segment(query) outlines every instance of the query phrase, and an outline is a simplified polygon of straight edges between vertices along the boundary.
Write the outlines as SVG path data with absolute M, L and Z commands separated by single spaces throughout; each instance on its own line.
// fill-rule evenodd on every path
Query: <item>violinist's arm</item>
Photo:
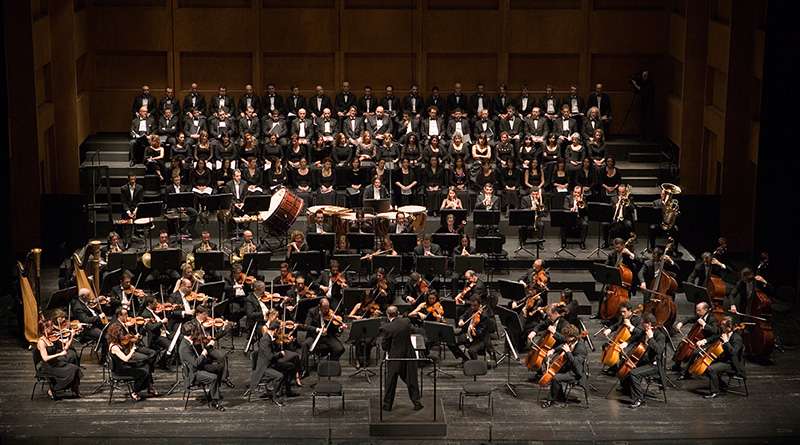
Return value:
M 40 339 L 38 342 L 37 347 L 40 353 L 42 360 L 47 361 L 60 356 L 66 356 L 67 354 L 66 350 L 62 350 L 62 351 L 56 354 L 51 355 L 47 353 L 46 345 L 44 340 Z
M 421 311 L 424 309 L 425 303 L 421 303 L 407 316 L 410 318 L 414 316 L 416 316 L 422 318 Z
M 348 316 L 349 318 L 354 319 L 361 319 L 362 317 L 356 315 L 361 306 L 361 303 L 357 303 L 351 311 Z

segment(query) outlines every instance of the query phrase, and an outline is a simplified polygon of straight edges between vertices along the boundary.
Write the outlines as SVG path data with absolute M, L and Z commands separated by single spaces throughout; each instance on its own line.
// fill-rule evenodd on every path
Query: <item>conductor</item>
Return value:
M 389 321 L 380 328 L 383 332 L 382 348 L 388 352 L 388 358 L 415 358 L 414 352 L 411 342 L 411 335 L 410 320 L 406 318 L 400 318 L 398 308 L 390 305 L 385 312 Z M 417 363 L 412 360 L 407 361 L 390 361 L 387 365 L 387 381 L 386 392 L 383 399 L 383 410 L 391 411 L 394 399 L 398 376 L 405 382 L 408 388 L 409 396 L 414 405 L 414 410 L 420 410 L 424 407 L 420 402 L 420 394 L 417 377 Z

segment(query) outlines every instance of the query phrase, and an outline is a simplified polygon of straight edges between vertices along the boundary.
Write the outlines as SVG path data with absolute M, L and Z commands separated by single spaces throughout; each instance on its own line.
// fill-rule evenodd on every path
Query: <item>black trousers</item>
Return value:
M 550 392 L 547 400 L 552 401 L 560 396 L 564 398 L 565 394 L 563 390 L 563 386 L 568 383 L 578 381 L 575 377 L 571 372 L 565 372 L 556 374 L 551 381 Z
M 326 357 L 330 356 L 330 360 L 338 361 L 343 354 L 345 350 L 341 342 L 338 338 L 327 335 L 323 335 L 320 339 L 316 347 L 315 352 L 318 352 L 321 357 Z M 315 335 L 308 335 L 304 341 L 302 346 L 301 359 L 302 365 L 304 369 L 308 370 L 308 359 L 311 347 L 316 337 Z
M 712 364 L 706 369 L 706 374 L 709 380 L 709 388 L 711 393 L 716 393 L 720 391 L 720 388 L 723 384 L 722 379 L 726 371 L 730 371 L 734 369 L 732 365 L 728 362 L 717 362 Z
M 386 391 L 384 395 L 383 402 L 384 407 L 391 408 L 395 397 L 398 376 L 407 386 L 410 399 L 415 406 L 420 404 L 420 398 L 419 383 L 417 373 L 417 363 L 414 361 L 389 361 L 387 365 L 387 382 Z
M 650 364 L 644 364 L 637 367 L 630 371 L 629 375 L 622 383 L 623 391 L 629 391 L 632 401 L 640 400 L 644 400 L 644 396 L 641 384 L 642 379 L 646 377 L 658 374 L 658 369 L 656 365 Z
M 205 384 L 208 388 L 209 396 L 213 402 L 218 402 L 220 398 L 220 385 L 223 366 L 215 363 L 206 363 L 208 364 L 203 364 L 202 369 L 198 369 L 195 375 L 195 381 Z

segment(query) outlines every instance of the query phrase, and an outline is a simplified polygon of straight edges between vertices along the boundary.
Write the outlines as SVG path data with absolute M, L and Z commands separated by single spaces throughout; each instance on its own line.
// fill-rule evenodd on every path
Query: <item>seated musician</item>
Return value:
M 272 380 L 274 391 L 271 393 L 268 391 L 258 397 L 268 400 L 279 407 L 284 407 L 284 382 L 290 381 L 286 374 L 292 372 L 290 363 L 279 363 L 279 358 L 283 357 L 283 351 L 278 350 L 276 343 L 277 333 L 280 328 L 280 321 L 274 320 L 263 326 L 262 331 L 262 335 L 258 343 L 258 351 L 256 364 L 251 372 L 250 381 L 250 391 L 255 391 L 260 381 L 265 378 Z
M 184 236 L 189 235 L 193 229 L 198 216 L 197 210 L 192 207 L 180 207 L 175 209 L 179 212 L 182 212 L 187 216 L 183 218 L 175 219 L 175 221 L 179 221 L 182 225 L 182 227 L 177 227 L 176 232 L 180 232 Z M 181 185 L 181 176 L 178 174 L 172 174 L 172 183 L 165 187 L 164 198 L 163 197 L 165 203 L 169 203 L 169 195 L 177 193 L 181 193 L 190 192 L 191 190 L 188 185 Z
M 134 356 L 137 352 L 137 346 L 133 343 L 123 344 L 123 337 L 125 337 L 124 325 L 118 323 L 109 325 L 106 336 L 109 347 L 109 358 L 113 362 L 110 366 L 114 373 L 118 375 L 133 377 L 134 379 L 131 396 L 135 402 L 141 400 L 140 393 L 145 390 L 152 396 L 157 396 L 158 394 L 153 385 L 152 377 L 148 367 L 136 366 Z
M 195 312 L 195 305 L 187 300 L 186 297 L 192 294 L 192 285 L 190 280 L 186 279 L 179 279 L 179 289 L 170 295 L 169 302 L 176 305 L 169 315 L 168 330 L 171 332 L 176 332 L 176 329 L 180 329 L 180 324 L 191 320 Z
M 154 295 L 147 295 L 144 300 L 144 308 L 140 316 L 147 320 L 144 326 L 143 340 L 145 346 L 156 351 L 166 352 L 170 347 L 171 339 L 163 335 L 162 331 L 168 335 L 172 334 L 166 330 L 168 320 L 163 311 L 157 312 L 158 301 Z M 167 354 L 162 354 L 159 364 L 162 368 L 167 368 Z
M 203 231 L 201 234 L 201 242 L 193 246 L 192 252 L 195 253 L 199 251 L 204 252 L 217 251 L 217 244 L 212 242 L 211 241 L 211 234 L 207 231 Z
M 499 197 L 494 194 L 494 186 L 492 182 L 486 182 L 483 187 L 481 193 L 477 195 L 474 210 L 496 211 L 500 211 L 501 203 Z M 475 230 L 477 235 L 486 235 L 499 232 L 499 227 L 496 225 L 489 225 L 475 224 Z
M 332 301 L 338 302 L 342 299 L 344 290 L 350 285 L 346 272 L 340 272 L 339 267 L 339 263 L 335 260 L 331 260 L 329 264 L 329 270 L 321 272 L 318 278 L 311 286 L 318 291 L 316 293 L 327 298 Z
M 488 293 L 486 285 L 473 270 L 467 270 L 464 274 L 465 286 L 463 290 L 454 297 L 455 300 L 458 307 L 458 312 L 460 316 L 469 306 L 469 302 L 472 296 L 478 297 L 481 304 L 484 305 L 488 305 Z
M 523 196 L 521 199 L 520 209 L 530 210 L 534 210 L 536 214 L 535 224 L 529 225 L 524 225 L 519 227 L 519 237 L 521 246 L 527 241 L 530 230 L 534 230 L 538 235 L 537 243 L 544 240 L 544 218 L 547 213 L 547 208 L 542 195 L 540 188 L 536 186 L 531 188 L 530 193 Z
M 579 341 L 580 332 L 579 328 L 572 324 L 563 327 L 559 332 L 566 339 L 559 349 L 554 348 L 548 351 L 548 356 L 553 356 L 559 353 L 564 354 L 566 362 L 560 369 L 551 381 L 550 391 L 546 401 L 543 403 L 542 408 L 548 408 L 552 405 L 553 401 L 559 399 L 566 400 L 566 396 L 563 389 L 563 385 L 572 382 L 580 382 L 588 392 L 588 376 L 584 372 L 585 363 L 588 356 L 588 351 L 585 342 Z
M 277 330 L 276 340 L 284 340 L 280 344 L 280 348 L 283 352 L 278 360 L 279 363 L 287 363 L 291 365 L 292 373 L 287 372 L 286 397 L 294 397 L 300 395 L 291 391 L 290 379 L 294 377 L 297 387 L 303 386 L 300 380 L 300 372 L 302 368 L 299 354 L 296 352 L 300 347 L 296 337 L 298 328 L 302 328 L 302 325 L 294 324 L 292 326 L 291 321 L 281 320 L 278 309 L 273 308 L 268 311 L 267 320 L 267 324 L 277 321 L 281 323 L 281 327 Z M 266 329 L 262 326 L 262 332 Z
M 745 267 L 740 270 L 739 279 L 726 299 L 726 306 L 729 307 L 729 311 L 736 314 L 747 314 L 755 296 L 757 290 L 764 291 L 769 295 L 773 293 L 773 286 L 765 280 L 762 276 L 754 274 L 753 270 L 749 267 Z
M 437 256 L 442 255 L 442 250 L 440 246 L 432 242 L 432 236 L 430 233 L 426 233 L 422 239 L 422 243 L 414 248 L 413 252 L 415 257 L 423 256 Z
M 614 250 L 608 255 L 604 264 L 607 266 L 617 266 L 621 263 L 626 265 L 631 271 L 636 271 L 635 265 L 636 255 L 627 248 L 623 239 L 619 238 L 615 238 L 613 241 Z M 600 315 L 602 306 L 602 302 L 598 306 L 598 310 L 596 315 L 592 318 L 601 318 Z
M 638 341 L 644 333 L 640 326 L 641 324 L 641 316 L 634 311 L 631 301 L 621 301 L 619 304 L 619 311 L 620 315 L 616 321 L 603 330 L 603 335 L 610 340 L 613 334 L 623 327 L 627 328 L 632 333 L 627 342 L 623 342 L 619 346 L 621 350 L 625 351 L 630 344 L 632 350 L 635 347 Z M 616 374 L 618 366 L 615 365 L 606 370 L 605 373 L 612 376 Z M 603 345 L 603 350 L 608 346 L 610 342 Z M 625 360 L 621 356 L 620 360 Z
M 36 375 L 47 376 L 49 385 L 48 396 L 53 400 L 59 400 L 55 392 L 70 389 L 76 397 L 82 398 L 79 387 L 83 373 L 79 365 L 69 360 L 72 338 L 68 336 L 68 340 L 59 340 L 58 330 L 51 320 L 39 319 L 38 324 L 39 338 L 37 344 L 37 352 L 42 360 L 37 363 Z
M 630 408 L 635 409 L 645 405 L 644 395 L 641 385 L 641 380 L 646 377 L 650 376 L 659 375 L 660 382 L 659 385 L 664 385 L 666 380 L 665 371 L 665 366 L 662 359 L 667 340 L 666 335 L 662 330 L 656 329 L 656 325 L 655 315 L 648 313 L 642 314 L 641 327 L 644 332 L 644 337 L 641 341 L 646 341 L 648 346 L 644 354 L 638 362 L 636 367 L 632 370 L 622 382 L 623 393 L 629 394 L 632 401 Z
M 324 222 L 324 214 L 322 210 L 317 210 L 314 215 L 312 223 L 307 225 L 306 230 L 306 234 L 315 233 L 332 233 L 333 231 L 330 225 Z
M 614 221 L 601 223 L 601 228 L 603 233 L 604 243 L 600 248 L 605 249 L 609 247 L 609 240 L 616 237 L 627 239 L 632 236 L 635 225 L 635 209 L 633 197 L 628 192 L 628 186 L 624 185 L 620 185 L 617 189 L 617 194 L 612 196 L 611 200 L 615 210 L 614 215 Z M 628 203 L 625 204 L 626 199 Z
M 231 268 L 231 272 L 228 276 L 224 277 L 225 287 L 225 297 L 229 302 L 225 316 L 238 327 L 238 323 L 245 314 L 246 296 L 252 292 L 251 286 L 254 282 L 254 277 L 246 277 L 242 270 L 241 264 L 234 264 Z M 239 329 L 234 329 L 233 334 L 239 336 Z
M 58 360 L 80 366 L 80 359 L 75 348 L 72 344 L 75 337 L 80 334 L 83 326 L 71 326 L 70 320 L 67 320 L 67 314 L 61 309 L 56 309 L 51 313 L 50 320 L 52 323 L 53 332 L 59 333 L 59 340 L 55 346 L 61 347 L 66 353 Z
M 350 247 L 350 242 L 346 235 L 342 235 L 338 237 L 336 246 L 333 253 L 335 255 L 345 255 L 358 254 L 357 250 Z M 369 228 L 371 229 L 371 225 Z
M 209 309 L 204 305 L 200 305 L 195 310 L 195 316 L 193 320 L 196 332 L 205 338 L 212 340 L 216 343 L 227 334 L 230 328 L 227 321 L 224 322 L 222 327 L 204 327 L 203 324 L 209 317 Z M 230 388 L 236 387 L 229 379 L 228 364 L 227 353 L 216 347 L 212 344 L 210 349 L 207 345 L 208 352 L 207 357 L 210 360 L 215 361 L 223 367 L 220 375 L 223 383 Z
M 580 320 L 578 316 L 579 305 L 578 301 L 573 299 L 573 293 L 570 288 L 566 288 L 561 291 L 560 300 L 564 305 L 564 312 L 563 317 L 571 324 L 579 328 L 581 328 Z
M 245 230 L 242 235 L 242 239 L 234 248 L 233 253 L 243 259 L 245 254 L 252 253 L 258 253 L 261 249 L 253 242 L 253 233 L 249 230 Z
M 116 232 L 112 231 L 107 234 L 107 244 L 101 248 L 101 258 L 103 263 L 107 263 L 110 253 L 119 253 L 124 252 L 125 248 L 120 244 L 120 237 Z
M 561 310 L 557 305 L 548 305 L 545 309 L 545 319 L 537 326 L 535 330 L 529 333 L 527 337 L 532 343 L 535 343 L 534 339 L 538 336 L 546 335 L 544 331 L 548 331 L 553 336 L 555 343 L 551 349 L 558 349 L 567 341 L 562 332 L 565 327 L 571 325 L 562 317 Z M 545 370 L 543 365 L 542 369 L 538 369 L 534 376 L 527 380 L 537 382 Z
M 89 340 L 99 340 L 102 334 L 102 331 L 108 321 L 107 317 L 97 305 L 97 301 L 92 299 L 91 289 L 81 288 L 78 292 L 78 297 L 73 303 L 71 312 L 78 321 L 85 324 L 80 341 L 85 344 Z
M 524 298 L 518 301 L 511 301 L 508 306 L 513 310 L 519 310 L 518 318 L 522 327 L 522 332 L 515 332 L 516 328 L 512 329 L 509 333 L 514 340 L 514 344 L 516 348 L 521 349 L 524 345 L 524 340 L 530 333 L 535 331 L 545 318 L 545 310 L 547 305 L 543 290 L 535 283 L 531 283 L 526 286 L 527 294 Z
M 290 241 L 287 247 L 286 261 L 289 260 L 293 252 L 299 252 L 308 251 L 309 247 L 305 240 L 305 236 L 298 230 L 296 230 L 291 233 L 290 237 Z
M 301 359 L 304 369 L 301 377 L 308 374 L 308 357 L 310 352 L 317 352 L 321 357 L 336 361 L 341 357 L 345 350 L 338 336 L 342 328 L 345 326 L 331 308 L 328 298 L 322 298 L 318 307 L 312 308 L 308 313 L 305 321 L 307 336 L 302 346 L 302 352 Z M 309 351 L 317 338 L 319 337 L 315 351 Z
M 413 216 L 407 217 L 404 212 L 397 212 L 395 222 L 390 224 L 386 234 L 389 235 L 395 233 L 411 233 L 416 232 L 412 224 Z
M 575 186 L 572 193 L 564 199 L 563 209 L 572 212 L 577 212 L 578 216 L 576 225 L 572 227 L 563 227 L 561 230 L 561 244 L 562 248 L 566 247 L 567 230 L 573 230 L 580 229 L 581 242 L 580 243 L 581 249 L 585 249 L 585 243 L 588 230 L 588 223 L 586 218 L 584 209 L 581 208 L 581 202 L 585 202 L 581 186 Z
M 382 313 L 378 305 L 373 299 L 373 295 L 369 290 L 365 290 L 362 294 L 359 303 L 356 304 L 348 316 L 351 319 L 356 320 L 381 317 Z M 356 365 L 356 369 L 359 369 L 362 365 L 369 366 L 371 358 L 371 351 L 375 344 L 375 338 L 362 339 L 354 341 L 354 346 L 357 352 Z
M 424 294 L 424 301 L 420 301 L 416 308 L 411 312 L 409 313 L 408 317 L 413 320 L 417 318 L 421 321 L 429 321 L 442 323 L 446 323 L 444 316 L 444 310 L 440 303 L 438 295 L 434 289 Z
M 295 283 L 287 292 L 287 305 L 286 307 L 289 312 L 293 311 L 296 305 L 302 300 L 318 297 L 315 291 L 305 284 L 305 277 L 299 274 L 295 279 Z
M 680 331 L 683 326 L 691 323 L 692 327 L 690 331 L 697 329 L 701 329 L 701 339 L 694 341 L 695 347 L 688 361 L 687 369 L 678 377 L 678 380 L 685 380 L 690 378 L 689 368 L 700 355 L 700 349 L 714 343 L 719 336 L 721 329 L 717 317 L 710 310 L 710 305 L 706 302 L 700 302 L 696 306 L 694 315 L 687 318 L 681 322 L 676 323 L 675 328 Z M 677 350 L 673 359 L 674 363 L 669 370 L 681 373 L 681 362 L 677 358 Z
M 141 310 L 143 302 L 141 296 L 143 292 L 135 292 L 137 291 L 131 282 L 133 277 L 131 273 L 125 270 L 120 277 L 120 284 L 113 287 L 109 290 L 110 306 L 114 312 L 120 306 L 132 311 L 132 313 L 137 313 Z M 133 297 L 138 296 L 138 298 Z
M 181 329 L 182 338 L 178 347 L 178 351 L 181 362 L 187 368 L 188 374 L 184 378 L 184 385 L 186 389 L 195 382 L 199 382 L 207 386 L 211 407 L 220 411 L 226 410 L 219 402 L 220 398 L 220 385 L 223 366 L 217 363 L 212 363 L 209 357 L 209 351 L 213 349 L 215 341 L 211 339 L 206 345 L 202 341 L 202 335 L 193 323 L 185 323 Z
M 451 209 L 464 209 L 463 204 L 457 195 L 456 187 L 451 185 L 448 189 L 447 193 L 440 206 L 440 210 Z
M 453 353 L 455 357 L 462 360 L 462 363 L 470 359 L 475 360 L 478 356 L 478 352 L 485 350 L 491 343 L 488 327 L 490 316 L 487 314 L 485 306 L 481 304 L 481 299 L 476 295 L 472 295 L 469 300 L 469 307 L 459 318 L 457 324 L 461 329 L 457 336 L 455 345 L 450 344 L 448 347 Z M 467 345 L 467 355 L 462 351 L 460 345 Z
M 701 256 L 702 262 L 696 265 L 687 280 L 688 282 L 702 287 L 706 287 L 711 276 L 721 277 L 722 271 L 727 269 L 726 265 L 720 261 L 710 252 L 704 252 Z
M 403 297 L 404 301 L 412 305 L 420 303 L 423 301 L 421 298 L 431 287 L 431 282 L 425 279 L 422 275 L 417 272 L 412 272 L 409 277 L 404 286 L 403 293 Z
M 709 380 L 709 394 L 703 398 L 712 399 L 718 397 L 720 390 L 725 391 L 727 388 L 722 379 L 727 371 L 735 371 L 738 376 L 746 377 L 745 363 L 742 352 L 744 346 L 743 339 L 740 333 L 734 329 L 733 317 L 725 316 L 720 324 L 722 333 L 720 334 L 719 339 L 723 344 L 723 354 L 715 359 L 713 363 L 709 365 L 705 373 Z
M 290 271 L 288 262 L 283 262 L 280 266 L 280 274 L 273 279 L 273 283 L 277 285 L 285 284 L 291 285 L 295 285 L 295 277 Z
M 142 335 L 138 332 L 138 328 L 132 317 L 128 317 L 128 310 L 123 307 L 118 307 L 115 313 L 115 317 L 109 321 L 109 329 L 116 324 L 122 325 L 122 333 L 132 335 L 136 340 L 136 352 L 130 360 L 130 361 L 139 366 L 146 367 L 152 377 L 155 368 L 156 358 L 158 358 L 158 352 L 145 346 Z
M 349 232 L 358 233 L 374 233 L 373 223 L 369 220 L 365 219 L 364 215 L 364 211 L 361 209 L 357 209 L 355 212 L 355 220 L 349 224 Z M 341 236 L 340 239 L 341 242 Z
M 439 233 L 464 234 L 464 226 L 466 225 L 466 221 L 464 221 L 458 225 L 455 224 L 455 218 L 453 214 L 448 214 L 445 223 L 437 229 L 435 233 Z
M 656 223 L 649 226 L 649 240 L 648 247 L 652 250 L 655 246 L 657 236 L 665 235 L 675 241 L 672 247 L 672 252 L 667 252 L 681 257 L 682 253 L 678 249 L 678 238 L 679 230 L 677 225 L 673 225 L 670 229 L 665 230 L 661 227 L 661 223 Z M 666 211 L 668 206 L 671 206 L 671 203 L 665 206 L 666 192 L 662 186 L 660 198 L 653 201 L 653 208 L 662 210 L 662 216 L 666 216 Z
M 453 259 L 453 263 L 455 263 L 455 258 L 459 256 L 466 256 L 477 255 L 474 247 L 470 245 L 470 238 L 465 234 L 463 234 L 460 239 L 459 246 L 454 249 L 452 253 Z M 451 291 L 453 295 L 458 294 L 458 289 L 457 285 L 461 275 L 454 270 L 451 276 Z
M 180 279 L 186 279 L 190 281 L 193 288 L 195 288 L 200 285 L 205 284 L 206 280 L 204 278 L 205 275 L 202 270 L 195 273 L 193 267 L 188 263 L 183 263 L 181 266 L 182 274 L 179 280 L 175 284 L 172 290 L 174 294 L 180 286 Z
M 252 284 L 252 292 L 246 297 L 245 304 L 245 309 L 248 333 L 249 336 L 255 339 L 259 339 L 263 327 L 268 318 L 268 313 L 270 309 L 270 305 L 260 300 L 266 295 L 265 288 L 265 283 L 261 281 L 257 281 Z
M 660 268 L 674 277 L 679 273 L 680 269 L 677 263 L 664 253 L 661 248 L 656 247 L 652 251 L 652 258 L 644 261 L 638 273 L 639 285 L 644 292 L 644 298 L 643 303 L 646 307 L 650 300 L 651 290 L 657 291 L 657 289 L 648 289 L 655 277 L 655 271 Z M 661 298 L 666 296 L 658 296 L 655 298 Z
M 538 258 L 533 262 L 532 268 L 527 271 L 525 275 L 521 276 L 518 280 L 519 283 L 529 286 L 535 284 L 543 291 L 542 296 L 544 304 L 547 304 L 547 292 L 549 289 L 550 280 L 547 273 L 544 269 L 545 265 L 545 260 Z
M 369 281 L 368 287 L 372 289 L 373 298 L 379 305 L 383 309 L 384 309 L 393 302 L 395 293 L 396 285 L 394 277 L 388 276 L 384 268 L 381 267 L 376 270 L 375 274 Z

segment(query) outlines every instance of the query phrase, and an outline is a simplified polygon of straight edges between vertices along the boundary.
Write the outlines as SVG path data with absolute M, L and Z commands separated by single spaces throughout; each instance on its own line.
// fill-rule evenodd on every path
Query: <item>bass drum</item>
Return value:
M 264 213 L 264 225 L 266 230 L 275 233 L 282 233 L 289 230 L 292 225 L 300 214 L 304 206 L 304 201 L 286 188 L 281 188 L 272 195 L 270 202 L 270 207 L 268 211 Z

